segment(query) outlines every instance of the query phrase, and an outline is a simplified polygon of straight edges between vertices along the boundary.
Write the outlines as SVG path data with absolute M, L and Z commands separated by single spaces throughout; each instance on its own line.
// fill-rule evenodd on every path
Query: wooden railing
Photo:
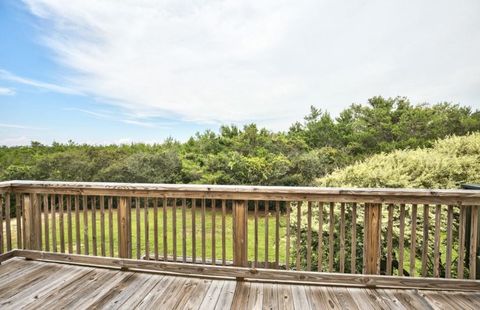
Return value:
M 12 181 L 0 183 L 1 204 L 0 253 L 8 252 L 29 258 L 112 265 L 124 268 L 138 268 L 210 275 L 360 285 L 443 288 L 479 289 L 480 285 L 477 279 L 477 251 L 479 243 L 478 218 L 480 199 L 480 191 L 464 190 L 349 189 L 333 188 L 144 184 Z

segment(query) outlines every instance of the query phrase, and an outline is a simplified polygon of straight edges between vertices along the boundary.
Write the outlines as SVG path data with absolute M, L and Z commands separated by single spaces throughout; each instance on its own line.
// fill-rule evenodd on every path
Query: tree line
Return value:
M 0 147 L 0 180 L 24 179 L 45 180 L 176 183 L 241 184 L 264 185 L 315 185 L 315 180 L 328 174 L 335 170 L 362 160 L 374 154 L 421 147 L 430 147 L 438 139 L 453 135 L 462 135 L 480 131 L 480 110 L 445 102 L 436 104 L 413 104 L 405 97 L 388 98 L 374 97 L 364 104 L 353 104 L 334 117 L 330 113 L 312 106 L 309 114 L 301 121 L 294 123 L 287 131 L 275 132 L 250 124 L 240 127 L 232 125 L 221 126 L 218 132 L 207 130 L 196 134 L 183 143 L 171 138 L 157 144 L 134 143 L 127 145 L 98 145 L 78 144 L 72 141 L 45 145 L 34 141 L 28 146 Z

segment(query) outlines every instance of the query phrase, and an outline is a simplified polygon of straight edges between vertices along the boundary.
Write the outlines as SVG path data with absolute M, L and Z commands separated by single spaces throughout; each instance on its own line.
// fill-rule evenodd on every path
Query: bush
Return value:
M 399 188 L 458 188 L 461 183 L 480 183 L 480 132 L 460 137 L 454 136 L 443 140 L 439 140 L 434 143 L 432 148 L 421 148 L 414 150 L 400 150 L 387 154 L 383 153 L 375 155 L 361 162 L 337 170 L 325 177 L 318 179 L 316 184 L 320 186 L 335 187 L 376 187 Z

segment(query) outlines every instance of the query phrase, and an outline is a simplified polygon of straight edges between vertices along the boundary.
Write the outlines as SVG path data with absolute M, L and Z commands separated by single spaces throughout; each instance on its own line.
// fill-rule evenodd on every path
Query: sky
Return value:
M 406 96 L 414 103 L 434 103 L 446 101 L 480 109 L 480 0 L 375 1 L 271 0 L 259 1 L 185 0 L 0 0 L 0 145 L 26 145 L 33 141 L 49 144 L 53 141 L 100 144 L 141 142 L 156 143 L 170 137 L 183 141 L 197 132 L 230 124 L 241 125 L 253 122 L 272 130 L 287 130 L 292 123 L 302 120 L 312 104 L 335 115 L 353 103 L 365 103 L 368 98 L 379 95 L 386 97 Z

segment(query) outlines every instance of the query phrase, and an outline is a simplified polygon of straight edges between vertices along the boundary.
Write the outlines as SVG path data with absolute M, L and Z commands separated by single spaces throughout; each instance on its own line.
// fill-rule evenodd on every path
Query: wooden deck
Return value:
M 345 288 L 328 286 L 285 284 L 254 282 L 237 282 L 233 280 L 211 279 L 128 271 L 27 260 L 16 257 L 2 263 L 0 267 L 0 309 L 90 309 L 94 308 L 117 309 L 239 309 L 347 309 L 480 309 L 480 292 L 436 291 L 425 291 L 421 290 Z

